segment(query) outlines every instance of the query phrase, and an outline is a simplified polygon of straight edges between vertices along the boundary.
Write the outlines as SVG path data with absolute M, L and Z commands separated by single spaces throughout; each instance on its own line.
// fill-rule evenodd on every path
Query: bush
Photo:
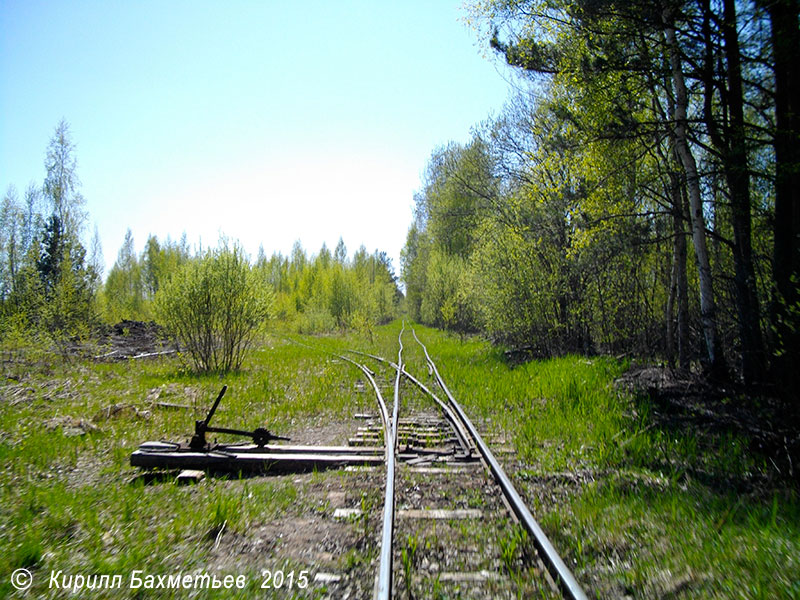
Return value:
M 241 248 L 223 241 L 218 249 L 209 251 L 203 256 L 185 263 L 157 293 L 155 303 L 157 318 L 186 350 L 196 370 L 222 372 L 240 368 L 247 350 L 260 326 L 266 322 L 272 309 L 273 299 L 271 292 L 261 283 Z
M 317 334 L 333 332 L 336 328 L 336 321 L 327 309 L 323 308 L 308 308 L 298 315 L 295 324 L 298 332 L 304 334 Z
M 449 255 L 438 249 L 434 249 L 430 254 L 426 270 L 426 286 L 423 291 L 420 311 L 422 320 L 426 323 L 458 333 L 462 336 L 477 329 L 477 313 L 474 290 L 469 267 L 466 260 L 456 255 Z

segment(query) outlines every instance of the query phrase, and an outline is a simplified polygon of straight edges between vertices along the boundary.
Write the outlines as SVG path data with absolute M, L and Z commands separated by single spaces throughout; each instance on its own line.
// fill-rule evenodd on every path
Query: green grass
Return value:
M 224 378 L 192 375 L 173 357 L 126 363 L 61 362 L 20 352 L 2 366 L 0 430 L 0 597 L 24 597 L 9 586 L 10 572 L 27 567 L 36 575 L 28 597 L 59 597 L 45 585 L 51 569 L 77 573 L 128 573 L 135 568 L 160 573 L 206 568 L 218 532 L 224 523 L 225 535 L 240 536 L 278 516 L 308 514 L 302 489 L 289 478 L 208 479 L 198 486 L 178 486 L 168 479 L 146 484 L 128 464 L 129 455 L 143 440 L 187 440 L 195 419 L 203 416 L 224 382 L 230 387 L 213 422 L 222 426 L 250 429 L 263 425 L 278 435 L 376 410 L 373 395 L 359 390 L 360 371 L 324 353 L 275 336 L 256 347 L 240 371 Z M 708 598 L 800 598 L 800 505 L 795 491 L 778 485 L 738 486 L 764 474 L 766 461 L 749 453 L 746 441 L 727 433 L 699 435 L 655 427 L 649 403 L 617 390 L 613 382 L 628 366 L 611 358 L 571 356 L 509 367 L 500 350 L 477 338 L 462 341 L 429 328 L 416 327 L 452 391 L 492 444 L 514 446 L 519 462 L 509 465 L 516 485 L 567 562 L 593 596 Z M 295 338 L 333 352 L 355 347 L 396 361 L 399 321 L 376 329 L 372 341 L 355 335 Z M 505 569 L 518 570 L 526 541 L 512 531 L 503 541 Z M 430 382 L 421 353 L 407 330 L 404 359 L 409 370 Z M 366 547 L 341 556 L 342 568 L 366 568 L 371 558 Z M 160 401 L 197 406 L 194 410 L 160 408 L 152 403 L 157 389 Z M 251 586 L 237 597 L 261 597 L 255 572 Z
M 521 464 L 513 478 L 535 515 L 580 580 L 598 598 L 611 596 L 705 598 L 800 598 L 800 504 L 795 490 L 781 483 L 752 485 L 753 480 L 769 482 L 766 459 L 749 453 L 747 441 L 730 433 L 679 432 L 655 428 L 649 403 L 618 390 L 614 383 L 628 365 L 610 358 L 570 356 L 511 367 L 505 363 L 501 350 L 475 338 L 466 342 L 419 326 L 415 327 L 455 397 L 492 438 L 512 440 Z M 512 537 L 502 540 L 508 566 L 519 542 Z M 419 372 L 423 372 L 421 358 L 413 357 Z
M 22 597 L 9 586 L 10 573 L 23 566 L 35 572 L 33 595 L 47 597 L 47 580 L 51 569 L 72 573 L 125 574 L 136 568 L 158 573 L 204 568 L 215 534 L 223 525 L 230 534 L 244 534 L 251 525 L 304 510 L 303 500 L 290 478 L 208 479 L 198 486 L 177 486 L 169 479 L 146 484 L 128 464 L 130 454 L 144 440 L 187 440 L 195 419 L 203 417 L 223 383 L 217 376 L 197 376 L 185 371 L 175 357 L 149 361 L 106 363 L 14 360 L 3 364 L 3 399 L 0 406 L 0 596 Z M 367 401 L 354 392 L 357 376 L 314 351 L 271 337 L 253 353 L 241 371 L 224 378 L 229 388 L 213 423 L 246 430 L 265 425 L 277 434 L 350 415 Z M 196 410 L 160 408 L 152 403 L 155 390 L 160 390 L 160 401 L 196 406 Z

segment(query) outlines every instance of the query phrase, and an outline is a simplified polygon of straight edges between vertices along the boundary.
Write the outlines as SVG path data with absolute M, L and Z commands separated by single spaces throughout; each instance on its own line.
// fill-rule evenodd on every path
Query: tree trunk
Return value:
M 766 4 L 770 17 L 775 69 L 775 98 L 776 132 L 774 142 L 776 161 L 775 211 L 773 264 L 775 287 L 771 317 L 776 337 L 775 346 L 777 358 L 775 367 L 776 377 L 787 397 L 797 402 L 797 390 L 800 385 L 800 350 L 800 256 L 800 79 L 796 72 L 796 65 L 800 52 L 800 31 L 798 27 L 798 5 L 796 0 L 775 0 Z
M 687 370 L 689 366 L 688 289 L 688 284 L 686 268 L 687 249 L 684 225 L 684 192 L 680 176 L 674 170 L 670 175 L 670 189 L 671 209 L 673 224 L 673 262 L 671 271 L 670 288 L 666 310 L 667 332 L 667 350 L 668 362 L 671 367 L 675 367 L 675 357 L 677 348 L 677 364 L 680 369 Z M 677 324 L 675 306 L 677 302 Z
M 675 229 L 675 247 L 677 270 L 676 288 L 678 304 L 677 324 L 678 344 L 678 365 L 683 370 L 688 370 L 690 363 L 689 318 L 688 289 L 688 281 L 686 265 L 687 259 L 687 246 L 684 225 L 685 218 L 686 194 L 685 187 L 681 185 L 679 189 L 679 195 L 674 209 Z
M 718 375 L 724 373 L 724 361 L 718 347 L 715 308 L 712 275 L 705 235 L 705 224 L 700 187 L 700 181 L 695 159 L 688 144 L 687 127 L 687 111 L 688 99 L 680 52 L 676 36 L 673 9 L 666 5 L 663 12 L 666 41 L 669 49 L 672 77 L 675 90 L 674 129 L 676 150 L 685 171 L 690 204 L 690 217 L 692 229 L 692 237 L 699 274 L 701 313 L 701 321 L 705 341 L 707 366 L 713 374 Z
M 745 383 L 750 384 L 762 380 L 766 372 L 766 358 L 760 324 L 760 312 L 752 254 L 752 234 L 749 168 L 746 145 L 740 51 L 737 24 L 735 0 L 724 0 L 722 26 L 727 62 L 727 72 L 729 124 L 721 141 L 713 135 L 721 152 L 724 172 L 730 195 L 734 241 L 733 250 L 737 312 L 739 320 L 739 332 L 742 351 L 742 375 Z M 706 119 L 713 119 L 713 115 L 706 113 Z M 710 91 L 707 85 L 706 94 Z
M 673 259 L 670 274 L 670 280 L 669 293 L 665 310 L 666 332 L 666 352 L 668 365 L 671 369 L 675 367 L 675 348 L 676 344 L 674 328 L 674 308 L 677 285 L 677 256 L 674 250 L 674 240 L 673 243 Z

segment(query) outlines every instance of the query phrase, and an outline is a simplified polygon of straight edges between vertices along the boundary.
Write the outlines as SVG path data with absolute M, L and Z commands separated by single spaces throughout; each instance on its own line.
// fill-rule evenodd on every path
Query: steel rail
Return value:
M 384 508 L 383 533 L 382 537 L 378 577 L 378 583 L 375 595 L 376 600 L 390 600 L 392 593 L 392 570 L 395 497 L 394 489 L 395 477 L 395 466 L 398 437 L 398 427 L 400 396 L 399 392 L 402 367 L 402 353 L 403 349 L 402 338 L 405 327 L 404 321 L 398 338 L 399 346 L 397 372 L 394 385 L 393 412 L 391 426 L 391 445 L 387 445 L 386 457 L 387 461 L 386 496 Z
M 438 371 L 425 346 L 418 338 L 412 325 L 412 334 L 423 349 L 427 362 L 437 381 L 473 438 L 477 447 L 499 484 L 512 510 L 531 536 L 537 550 L 545 565 L 565 596 L 574 600 L 586 600 L 587 596 L 569 569 L 558 554 L 544 532 L 534 518 L 503 469 L 459 404 L 455 400 Z
M 399 397 L 400 379 L 403 368 L 402 357 L 403 347 L 402 338 L 405 327 L 405 323 L 403 320 L 400 333 L 398 337 L 399 348 L 397 364 L 395 366 L 397 372 L 394 385 L 393 414 L 392 420 L 393 430 L 393 448 L 395 452 L 397 451 L 398 435 L 398 430 L 399 406 L 400 402 Z
M 392 551 L 395 498 L 394 488 L 395 476 L 395 453 L 394 444 L 396 437 L 385 401 L 374 378 L 374 373 L 364 365 L 344 356 L 322 349 L 315 348 L 287 337 L 290 341 L 306 347 L 324 352 L 347 362 L 359 368 L 367 378 L 374 390 L 380 407 L 382 421 L 384 425 L 385 457 L 387 471 L 386 480 L 382 535 L 377 587 L 375 593 L 376 600 L 387 600 L 391 599 L 392 579 Z M 399 369 L 396 381 L 394 414 L 396 419 L 399 402 Z
M 469 441 L 470 437 L 468 433 L 465 429 L 461 421 L 449 406 L 445 403 L 432 391 L 419 380 L 408 372 L 403 364 L 402 369 L 402 375 L 408 379 L 434 400 L 443 412 L 446 418 L 452 425 L 460 446 L 467 457 L 471 456 L 472 452 L 472 447 Z M 366 353 L 354 350 L 346 350 L 351 353 L 366 356 L 383 363 L 387 364 L 396 369 L 398 368 L 397 364 L 380 356 Z
M 387 407 L 371 371 L 365 366 L 341 355 L 336 356 L 358 367 L 365 375 L 375 391 L 381 410 L 381 416 L 384 423 L 385 455 L 385 460 L 387 468 L 380 559 L 379 557 L 378 583 L 375 596 L 376 600 L 388 600 L 391 596 L 392 572 L 392 550 L 394 515 L 394 488 L 395 472 L 394 429 L 390 421 Z
M 472 448 L 469 442 L 469 437 L 461 421 L 451 408 L 441 400 L 421 382 L 403 368 L 403 375 L 420 388 L 425 393 L 429 395 L 442 409 L 446 417 L 453 427 L 461 447 L 466 457 L 472 456 Z

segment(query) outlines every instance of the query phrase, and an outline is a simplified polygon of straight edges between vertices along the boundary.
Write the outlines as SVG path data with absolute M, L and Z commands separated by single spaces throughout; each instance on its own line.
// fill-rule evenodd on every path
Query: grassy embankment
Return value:
M 522 467 L 513 469 L 516 483 L 550 536 L 585 587 L 598 597 L 629 595 L 636 597 L 745 598 L 800 597 L 800 510 L 795 492 L 747 484 L 768 468 L 762 459 L 750 457 L 745 442 L 731 435 L 695 437 L 654 428 L 648 403 L 615 390 L 613 382 L 626 366 L 610 359 L 573 357 L 509 367 L 499 351 L 480 341 L 462 342 L 432 330 L 417 328 L 456 396 L 493 439 L 506 439 L 516 447 Z M 143 440 L 184 439 L 222 385 L 218 377 L 187 374 L 175 358 L 119 363 L 74 362 L 68 365 L 16 352 L 4 361 L 0 408 L 0 596 L 24 597 L 9 585 L 9 574 L 23 566 L 34 572 L 34 586 L 27 597 L 61 597 L 46 587 L 50 572 L 128 574 L 135 568 L 158 574 L 208 568 L 215 536 L 224 522 L 227 531 L 242 534 L 276 516 L 299 515 L 313 509 L 302 484 L 290 478 L 208 479 L 202 486 L 146 485 L 127 464 L 130 452 Z M 216 418 L 220 424 L 250 428 L 266 423 L 275 433 L 292 433 L 372 409 L 372 398 L 357 387 L 358 373 L 320 353 L 271 337 L 251 355 L 241 372 L 224 378 L 230 389 Z M 353 336 L 309 339 L 312 344 L 333 348 L 355 347 L 395 358 L 399 322 L 378 329 L 373 342 Z M 257 568 L 241 597 L 261 593 Z M 196 411 L 159 407 L 157 401 L 198 405 Z M 342 559 L 341 569 L 370 558 L 351 555 Z M 274 597 L 292 597 L 283 590 Z

